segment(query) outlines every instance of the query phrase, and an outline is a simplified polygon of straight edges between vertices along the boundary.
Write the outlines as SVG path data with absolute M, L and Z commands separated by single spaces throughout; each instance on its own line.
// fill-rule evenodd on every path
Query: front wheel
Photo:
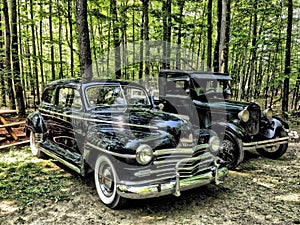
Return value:
M 268 147 L 257 149 L 257 152 L 261 155 L 268 158 L 273 159 L 277 159 L 283 155 L 286 151 L 288 147 L 288 143 L 284 143 L 286 144 L 280 144 L 270 147 Z M 281 130 L 276 131 L 274 138 L 281 138 L 286 137 L 289 135 L 284 130 L 280 129 Z
M 235 138 L 230 133 L 226 132 L 224 136 L 220 150 L 220 152 L 218 156 L 224 161 L 224 163 L 228 169 L 233 169 L 240 163 L 239 160 L 241 153 L 241 152 L 237 143 L 235 140 Z
M 118 208 L 124 204 L 125 200 L 117 194 L 116 184 L 117 182 L 117 174 L 115 169 L 111 161 L 107 156 L 101 155 L 97 158 L 95 165 L 95 167 L 94 176 L 96 189 L 101 201 L 106 205 L 111 208 Z
M 30 133 L 30 146 L 32 154 L 32 155 L 37 157 L 38 158 L 44 158 L 45 155 L 44 154 L 40 149 L 39 142 L 36 140 L 35 135 L 35 134 L 32 130 Z

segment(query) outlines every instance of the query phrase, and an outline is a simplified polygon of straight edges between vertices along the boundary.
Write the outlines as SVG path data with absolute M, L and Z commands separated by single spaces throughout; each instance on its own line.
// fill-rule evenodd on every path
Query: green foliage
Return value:
M 36 201 L 42 202 L 53 201 L 55 202 L 69 199 L 68 187 L 70 183 L 74 185 L 79 181 L 74 177 L 70 176 L 67 172 L 60 169 L 50 161 L 40 160 L 32 157 L 29 152 L 28 148 L 26 148 L 16 156 L 14 149 L 11 149 L 9 153 L 0 153 L 0 181 L 1 179 L 0 188 L 0 202 L 4 200 L 10 200 L 17 201 L 20 209 L 32 204 Z

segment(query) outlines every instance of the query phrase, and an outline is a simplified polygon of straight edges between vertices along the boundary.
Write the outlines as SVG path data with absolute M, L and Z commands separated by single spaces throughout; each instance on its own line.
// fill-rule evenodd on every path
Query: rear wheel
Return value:
M 257 149 L 257 152 L 261 155 L 265 157 L 273 159 L 277 159 L 283 155 L 286 151 L 288 147 L 288 143 L 284 143 L 286 144 L 279 144 L 271 147 L 267 147 L 259 149 Z M 276 131 L 274 138 L 279 138 L 286 137 L 289 135 L 284 130 L 280 129 L 281 130 Z
M 219 155 L 218 155 L 224 162 L 224 163 L 228 169 L 234 169 L 239 163 L 240 154 L 241 154 L 240 150 L 234 138 L 230 133 L 226 132 L 223 139 Z
M 44 158 L 45 154 L 41 151 L 39 142 L 36 141 L 35 134 L 32 130 L 30 133 L 30 145 L 31 151 L 33 156 L 35 156 L 39 158 Z
M 95 183 L 96 188 L 101 201 L 106 205 L 111 208 L 118 208 L 124 204 L 125 200 L 117 194 L 117 186 L 116 188 L 117 180 L 117 174 L 115 169 L 111 161 L 107 156 L 101 155 L 97 158 L 95 165 L 95 169 L 94 173 Z

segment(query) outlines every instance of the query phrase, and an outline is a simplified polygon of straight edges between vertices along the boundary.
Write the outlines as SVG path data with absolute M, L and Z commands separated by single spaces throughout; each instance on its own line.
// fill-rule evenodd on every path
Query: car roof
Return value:
M 50 82 L 47 86 L 65 86 L 74 87 L 78 87 L 82 85 L 84 86 L 88 86 L 98 84 L 118 85 L 131 85 L 139 87 L 143 87 L 142 86 L 136 83 L 129 81 L 113 79 L 94 79 L 89 82 L 83 84 L 81 78 L 70 78 L 68 79 L 61 79 Z
M 168 74 L 176 76 L 181 76 L 186 75 L 192 78 L 199 79 L 208 79 L 225 80 L 232 80 L 232 78 L 228 75 L 230 74 L 224 73 L 215 72 L 205 71 L 187 70 L 179 70 L 165 69 L 167 70 L 162 70 L 161 69 L 160 74 Z

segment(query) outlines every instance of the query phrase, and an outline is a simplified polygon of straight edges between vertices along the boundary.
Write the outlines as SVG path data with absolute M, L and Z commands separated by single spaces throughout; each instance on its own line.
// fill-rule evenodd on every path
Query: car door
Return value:
M 56 95 L 57 101 L 54 111 L 55 110 L 52 127 L 52 131 L 53 143 L 58 146 L 58 153 L 61 157 L 70 162 L 74 164 L 79 164 L 81 157 L 80 146 L 77 144 L 82 142 L 78 139 L 80 139 L 80 133 L 82 117 L 82 103 L 79 92 L 76 88 L 68 87 L 58 87 Z

